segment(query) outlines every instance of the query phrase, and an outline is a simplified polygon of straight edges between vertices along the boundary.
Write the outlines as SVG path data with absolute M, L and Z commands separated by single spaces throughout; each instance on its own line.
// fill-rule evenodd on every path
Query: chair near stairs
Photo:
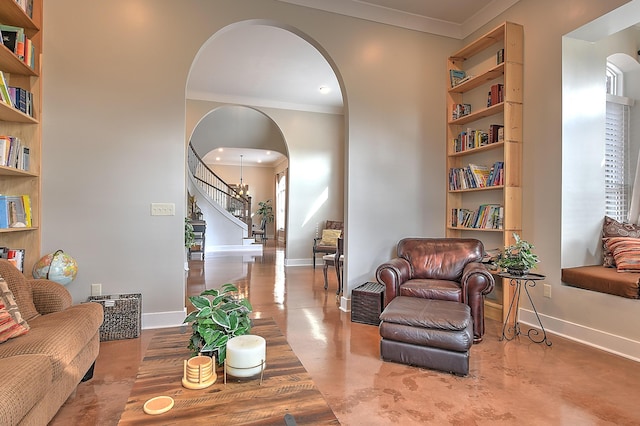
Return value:
M 252 237 L 255 238 L 259 238 L 260 242 L 264 245 L 267 241 L 267 237 L 266 230 L 267 221 L 266 217 L 262 217 L 260 228 L 256 228 L 252 229 Z

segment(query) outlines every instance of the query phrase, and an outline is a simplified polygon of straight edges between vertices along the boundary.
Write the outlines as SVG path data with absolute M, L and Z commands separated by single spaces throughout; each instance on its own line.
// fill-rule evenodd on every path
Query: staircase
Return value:
M 206 165 L 195 151 L 191 143 L 189 145 L 187 160 L 188 168 L 192 182 L 197 188 L 200 196 L 205 198 L 221 215 L 227 218 L 230 226 L 238 226 L 238 221 L 242 226 L 243 230 L 243 237 L 242 246 L 252 245 L 255 241 L 251 238 L 252 220 L 250 215 L 251 209 L 251 197 L 246 197 L 240 194 L 231 186 L 218 176 Z

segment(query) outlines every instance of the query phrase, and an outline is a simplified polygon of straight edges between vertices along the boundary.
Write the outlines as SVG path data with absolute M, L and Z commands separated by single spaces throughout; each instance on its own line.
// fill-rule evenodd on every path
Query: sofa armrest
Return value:
M 385 294 L 384 307 L 399 294 L 401 284 L 407 281 L 411 278 L 411 266 L 407 260 L 403 258 L 395 258 L 382 264 L 376 269 L 376 277 L 377 281 L 385 286 Z
M 52 281 L 44 279 L 33 279 L 26 282 L 31 286 L 33 294 L 33 301 L 37 311 L 43 315 L 64 310 L 68 308 L 72 305 L 72 298 L 68 290 L 62 285 Z

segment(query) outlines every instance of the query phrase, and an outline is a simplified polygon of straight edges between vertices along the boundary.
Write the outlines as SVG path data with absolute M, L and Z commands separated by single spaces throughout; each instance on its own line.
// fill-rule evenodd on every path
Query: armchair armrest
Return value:
M 64 310 L 72 305 L 72 298 L 68 290 L 62 285 L 52 281 L 44 279 L 35 279 L 31 280 L 27 280 L 26 283 L 32 287 L 33 301 L 37 311 L 43 315 Z
M 399 294 L 400 285 L 411 278 L 411 266 L 407 260 L 403 258 L 394 258 L 389 261 L 382 264 L 376 269 L 376 277 L 377 281 L 385 286 L 385 296 L 384 307 Z
M 484 296 L 493 290 L 495 283 L 494 277 L 488 270 L 485 265 L 479 262 L 471 262 L 465 266 L 461 280 L 461 284 L 463 301 L 470 306 L 474 323 L 474 343 L 480 342 L 484 333 L 485 328 L 484 321 Z
M 461 283 L 464 301 L 468 300 L 469 294 L 478 294 L 485 295 L 491 292 L 495 285 L 495 281 L 493 275 L 490 273 L 485 265 L 479 262 L 470 262 L 465 266 L 461 280 Z

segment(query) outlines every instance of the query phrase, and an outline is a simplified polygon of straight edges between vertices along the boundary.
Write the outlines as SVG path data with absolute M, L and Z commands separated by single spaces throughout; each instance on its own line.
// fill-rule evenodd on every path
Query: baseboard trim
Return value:
M 639 362 L 640 346 L 640 342 L 606 332 L 581 325 L 543 314 L 538 314 L 546 331 L 570 340 Z M 520 322 L 529 326 L 539 328 L 538 322 L 533 311 L 521 308 L 519 311 L 519 318 Z
M 154 329 L 174 327 L 183 325 L 183 322 L 186 317 L 186 307 L 181 311 L 173 311 L 152 313 L 142 314 L 142 329 Z

